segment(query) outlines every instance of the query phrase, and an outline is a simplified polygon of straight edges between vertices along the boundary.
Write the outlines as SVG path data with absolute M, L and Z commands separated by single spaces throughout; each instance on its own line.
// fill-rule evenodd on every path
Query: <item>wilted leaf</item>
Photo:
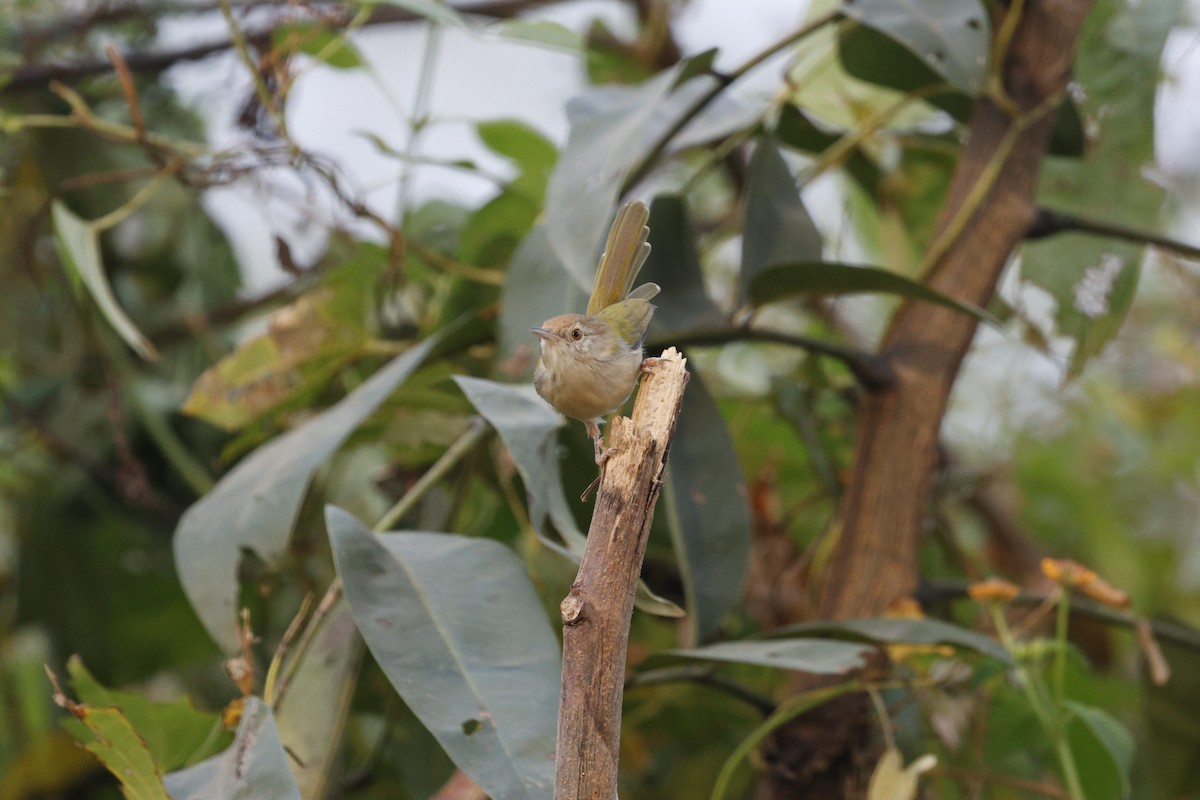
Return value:
M 702 642 L 713 633 L 741 599 L 749 563 L 752 524 L 747 504 L 746 487 L 725 421 L 701 381 L 693 374 L 686 392 L 671 451 L 671 465 L 660 502 L 676 551 L 690 615 L 691 642 Z
M 233 744 L 222 753 L 193 766 L 167 775 L 165 784 L 172 800 L 276 800 L 300 800 L 300 796 L 288 767 L 287 761 L 271 711 L 258 697 L 246 698 Z
M 417 368 L 439 340 L 434 335 L 393 360 L 338 403 L 303 424 L 257 449 L 220 480 L 214 489 L 191 506 L 182 517 L 173 537 L 176 563 L 185 592 L 210 635 L 228 652 L 237 650 L 236 624 L 237 570 L 244 549 L 252 550 L 271 565 L 286 549 L 300 504 L 314 472 L 341 444 L 349 434 L 385 400 L 387 396 Z
M 101 312 L 121 338 L 143 358 L 150 361 L 158 360 L 158 352 L 137 328 L 117 302 L 107 278 L 99 250 L 98 237 L 99 233 L 94 227 L 71 212 L 63 202 L 56 200 L 51 207 L 57 242 L 62 259 L 75 273 L 92 296 Z
M 301 296 L 269 317 L 267 331 L 248 340 L 203 373 L 195 383 L 180 411 L 230 431 L 238 430 L 329 376 L 354 350 L 366 341 L 366 331 L 361 325 L 353 326 L 329 313 L 335 292 L 325 287 Z
M 554 752 L 560 682 L 558 645 L 539 600 L 515 555 L 497 541 L 446 534 L 410 532 L 375 535 L 344 510 L 327 508 L 327 525 L 338 571 L 355 620 L 377 662 L 407 704 L 455 762 L 489 795 L 499 798 L 550 798 L 554 780 Z

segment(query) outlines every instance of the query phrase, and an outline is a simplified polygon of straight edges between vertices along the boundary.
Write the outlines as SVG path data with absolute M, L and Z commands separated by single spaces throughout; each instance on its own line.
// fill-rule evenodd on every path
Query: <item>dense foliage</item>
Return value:
M 1181 198 L 1146 176 L 1154 158 L 1154 99 L 1165 38 L 1180 21 L 1176 0 L 1098 0 L 1078 44 L 1072 93 L 1062 97 L 1039 186 L 1039 219 L 986 309 L 932 289 L 927 275 L 946 245 L 938 220 L 979 97 L 1003 105 L 998 64 L 1023 2 L 927 0 L 922 12 L 891 0 L 818 1 L 796 28 L 739 65 L 714 52 L 680 52 L 668 2 L 630 3 L 631 38 L 595 20 L 583 32 L 539 16 L 541 3 L 491 3 L 470 12 L 430 1 L 245 5 L 96 4 L 67 15 L 54 3 L 19 5 L 3 24 L 0 257 L 0 798 L 71 797 L 469 797 L 462 774 L 497 800 L 551 797 L 559 677 L 558 604 L 571 584 L 592 507 L 577 498 L 596 474 L 589 440 L 533 394 L 534 324 L 585 305 L 602 238 L 622 198 L 649 202 L 652 253 L 641 277 L 664 287 L 646 347 L 685 350 L 692 374 L 643 571 L 632 632 L 621 754 L 623 791 L 638 799 L 748 796 L 773 733 L 843 693 L 870 698 L 870 798 L 943 797 L 1186 797 L 1200 794 L 1200 545 L 1200 318 L 1194 248 L 1156 236 Z M 861 398 L 892 379 L 875 346 L 901 303 L 949 309 L 981 325 L 943 428 L 911 597 L 867 620 L 817 619 L 820 587 L 830 583 Z M 419 27 L 427 54 L 420 74 L 386 77 L 420 87 L 398 141 L 365 137 L 398 166 L 398 211 L 382 210 L 335 159 L 306 147 L 288 112 L 306 80 L 323 71 L 373 71 L 357 44 L 365 28 Z M 570 52 L 582 77 L 562 143 L 520 115 L 468 121 L 486 156 L 441 162 L 422 154 L 439 69 L 438 45 L 448 37 Z M 213 146 L 162 70 L 188 56 L 152 44 L 160 25 L 196 13 L 225 23 L 211 50 L 235 61 L 242 109 L 235 145 Z M 250 188 L 306 222 L 271 230 L 283 283 L 259 294 L 241 291 L 245 265 L 208 212 L 226 190 Z M 414 192 L 412 175 L 445 168 L 495 182 L 477 204 Z

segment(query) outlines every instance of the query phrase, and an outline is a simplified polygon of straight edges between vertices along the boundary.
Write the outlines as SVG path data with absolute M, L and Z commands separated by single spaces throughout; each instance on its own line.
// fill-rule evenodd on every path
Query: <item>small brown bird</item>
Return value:
M 613 222 L 598 269 L 586 314 L 564 314 L 547 320 L 530 331 L 541 338 L 541 355 L 533 378 L 537 392 L 562 414 L 583 421 L 594 444 L 597 465 L 605 461 L 600 428 L 606 415 L 620 407 L 629 398 L 640 374 L 651 360 L 643 360 L 643 341 L 655 308 L 649 301 L 659 293 L 660 287 L 650 282 L 629 290 L 650 251 L 647 222 L 650 210 L 641 202 L 634 201 L 621 208 Z

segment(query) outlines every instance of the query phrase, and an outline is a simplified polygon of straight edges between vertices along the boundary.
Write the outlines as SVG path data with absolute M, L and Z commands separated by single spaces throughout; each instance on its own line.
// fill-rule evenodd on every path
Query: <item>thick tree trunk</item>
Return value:
M 838 538 L 820 590 L 819 616 L 840 619 L 879 615 L 915 589 L 918 546 L 936 464 L 938 435 L 950 390 L 978 325 L 974 319 L 943 307 L 918 302 L 905 304 L 892 320 L 880 351 L 896 375 L 892 386 L 865 394 L 859 407 L 853 471 L 839 515 Z M 976 103 L 967 140 L 942 211 L 933 246 L 943 251 L 932 264 L 925 281 L 936 290 L 976 305 L 987 304 L 1014 249 L 1020 244 L 1034 216 L 1037 179 L 1055 117 L 1053 103 L 1064 92 L 1070 74 L 1075 43 L 1092 0 L 1039 0 L 1027 3 L 1012 37 L 1003 69 L 1005 90 L 1019 110 L 1015 115 L 987 98 Z M 865 750 L 872 722 L 860 695 L 824 710 L 822 724 L 802 720 L 780 732 L 763 753 L 771 768 L 758 789 L 759 799 L 861 796 L 873 759 Z

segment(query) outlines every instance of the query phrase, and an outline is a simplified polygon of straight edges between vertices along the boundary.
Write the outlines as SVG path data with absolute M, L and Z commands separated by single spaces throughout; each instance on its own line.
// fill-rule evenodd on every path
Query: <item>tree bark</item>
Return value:
M 933 477 L 938 461 L 938 436 L 951 388 L 979 323 L 972 317 L 928 303 L 908 302 L 895 313 L 879 351 L 896 378 L 888 387 L 864 393 L 858 411 L 853 468 L 835 528 L 838 537 L 820 589 L 818 609 L 821 618 L 845 619 L 880 615 L 916 589 L 917 555 Z M 1071 72 L 1075 43 L 1093 0 L 1040 0 L 1023 4 L 1023 14 L 1011 38 L 1002 72 L 1004 89 L 1018 110 L 1014 114 L 986 96 L 976 102 L 966 143 L 941 212 L 933 246 L 942 250 L 923 279 L 932 289 L 983 307 L 989 301 L 1013 250 L 1021 243 L 1034 217 L 1037 178 L 1055 118 L 1055 98 L 1063 94 Z M 781 730 L 764 752 L 771 766 L 756 796 L 765 800 L 810 796 L 856 796 L 864 793 L 872 758 L 862 752 L 872 720 L 862 696 L 847 696 L 825 710 L 826 724 L 801 723 Z
M 672 347 L 662 355 L 640 387 L 631 419 L 615 418 L 611 424 L 609 459 L 603 471 L 587 541 L 577 577 L 561 606 L 564 640 L 561 696 L 556 751 L 555 800 L 615 800 L 622 703 L 629 629 L 636 589 L 652 520 L 688 376 L 685 359 Z

